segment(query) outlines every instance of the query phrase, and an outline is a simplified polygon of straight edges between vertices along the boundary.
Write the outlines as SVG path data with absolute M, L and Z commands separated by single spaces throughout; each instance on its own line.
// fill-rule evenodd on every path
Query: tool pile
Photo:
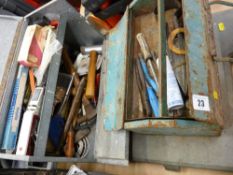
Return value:
M 141 114 L 145 118 L 149 117 L 156 118 L 165 117 L 160 114 L 161 109 L 161 98 L 166 98 L 160 96 L 160 91 L 162 87 L 160 79 L 161 75 L 160 67 L 162 63 L 161 64 L 160 60 L 157 55 L 160 53 L 157 52 L 158 48 L 158 42 L 155 35 L 156 32 L 151 32 L 152 27 L 158 27 L 158 23 L 155 19 L 156 15 L 151 13 L 152 14 L 141 15 L 143 16 L 137 16 L 132 24 L 136 27 L 134 34 L 135 34 L 134 56 L 135 58 L 133 62 L 134 64 L 135 81 L 138 89 L 140 99 L 137 105 L 133 104 L 132 110 L 133 116 L 139 116 L 131 118 L 134 119 L 140 118 Z M 166 51 L 166 57 L 162 59 L 166 59 L 166 91 L 167 97 L 166 97 L 168 111 L 167 118 L 182 117 L 186 110 L 185 101 L 188 100 L 187 95 L 187 86 L 185 69 L 185 50 L 183 49 L 184 45 L 184 36 L 182 35 L 184 32 L 184 28 L 179 27 L 183 25 L 182 23 L 182 18 L 178 15 L 179 10 L 176 9 L 166 10 L 167 37 L 167 41 L 163 41 L 167 44 Z M 143 26 L 145 20 L 149 21 L 151 22 L 150 27 L 148 23 L 147 29 L 141 28 L 138 23 Z M 147 41 L 151 39 L 150 43 L 151 45 L 150 47 Z M 137 89 L 135 92 L 130 92 L 135 96 Z
M 12 154 L 21 155 L 33 155 L 35 145 L 38 134 L 37 135 L 41 117 L 51 117 L 50 127 L 49 129 L 46 153 L 47 155 L 58 156 L 74 157 L 84 158 L 88 154 L 89 144 L 88 136 L 92 128 L 96 121 L 96 109 L 98 96 L 98 92 L 100 80 L 100 71 L 102 60 L 102 46 L 81 46 L 75 49 L 65 43 L 63 47 L 57 39 L 57 28 L 59 25 L 59 20 L 42 20 L 43 22 L 34 21 L 31 25 L 28 26 L 24 35 L 20 50 L 18 57 L 18 69 L 14 86 L 13 93 L 4 132 L 4 136 L 1 147 L 2 151 Z M 58 76 L 57 81 L 55 92 L 51 91 L 47 84 L 49 68 L 54 55 L 62 53 L 61 63 Z M 44 98 L 46 92 L 48 92 L 54 97 L 52 109 L 52 116 L 42 116 L 42 110 L 45 103 Z
M 70 157 L 76 156 L 82 158 L 86 156 L 88 152 L 88 144 L 89 142 L 87 137 L 91 130 L 92 125 L 95 124 L 96 118 L 96 108 L 98 96 L 98 90 L 100 78 L 99 69 L 100 69 L 102 57 L 101 58 L 102 46 L 93 46 L 89 47 L 81 47 L 80 49 L 81 53 L 79 53 L 76 60 L 74 65 L 68 50 L 65 46 L 63 52 L 62 59 L 63 63 L 61 67 L 62 71 L 64 69 L 66 73 L 70 76 L 70 80 L 65 94 L 64 92 L 63 94 L 62 100 L 59 100 L 61 95 L 59 88 L 59 84 L 64 87 L 64 82 L 61 78 L 61 83 L 58 79 L 57 90 L 55 96 L 57 102 L 54 107 L 56 115 L 52 117 L 49 134 L 49 140 L 47 150 L 48 154 L 58 155 L 64 152 L 65 156 Z

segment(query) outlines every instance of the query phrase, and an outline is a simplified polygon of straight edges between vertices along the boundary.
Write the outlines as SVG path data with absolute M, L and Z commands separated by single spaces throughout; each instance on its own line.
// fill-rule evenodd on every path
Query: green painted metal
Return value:
M 185 26 L 186 32 L 185 39 L 186 37 L 186 42 L 187 60 L 189 88 L 190 105 L 190 116 L 198 120 L 205 121 L 213 121 L 214 114 L 212 112 L 214 107 L 213 105 L 213 96 L 210 91 L 211 87 L 211 81 L 209 74 L 210 73 L 209 69 L 208 58 L 210 61 L 211 57 L 209 54 L 208 45 L 207 39 L 209 34 L 206 31 L 207 22 L 205 18 L 206 10 L 205 12 L 204 4 L 202 0 L 193 0 L 191 1 L 183 0 L 183 18 Z M 194 109 L 193 104 L 192 97 L 194 94 L 206 96 L 210 99 L 210 111 L 202 111 Z
M 107 68 L 106 77 L 106 84 L 102 106 L 102 114 L 105 117 L 104 122 L 104 126 L 106 130 L 118 130 L 123 128 L 123 121 L 125 101 L 126 71 L 126 54 L 127 48 L 128 14 L 128 8 L 121 20 L 115 28 L 111 31 L 107 37 L 106 48 L 106 64 Z
M 173 135 L 194 136 L 215 136 L 220 135 L 221 131 L 221 130 L 220 126 L 214 124 L 210 124 L 203 122 L 195 121 L 191 120 L 179 119 L 172 120 L 174 119 L 146 119 L 144 120 L 139 120 L 135 121 L 125 122 L 125 129 L 135 132 L 145 134 L 167 135 Z
M 213 71 L 210 71 L 210 66 L 214 66 L 208 63 L 211 58 L 209 54 L 206 27 L 207 26 L 205 16 L 206 11 L 201 0 L 195 0 L 189 1 L 183 0 L 183 8 L 184 16 L 183 16 L 186 32 L 185 39 L 186 37 L 187 61 L 187 76 L 189 85 L 188 89 L 189 93 L 190 104 L 189 105 L 191 117 L 196 120 L 163 118 L 155 119 L 146 119 L 134 121 L 125 121 L 125 115 L 129 114 L 124 110 L 130 105 L 129 102 L 126 89 L 133 88 L 133 86 L 127 83 L 131 77 L 133 65 L 126 65 L 132 63 L 130 55 L 132 37 L 132 26 L 130 26 L 132 18 L 136 15 L 141 14 L 141 9 L 149 10 L 148 4 L 156 6 L 155 1 L 151 0 L 134 0 L 130 5 L 120 22 L 110 33 L 107 38 L 106 51 L 106 76 L 105 89 L 101 111 L 102 111 L 101 115 L 104 115 L 104 126 L 107 131 L 123 129 L 141 133 L 171 135 L 187 135 L 216 136 L 221 134 L 221 127 L 213 121 L 214 113 L 213 107 L 217 105 L 213 101 L 213 90 L 214 88 L 212 83 Z M 163 0 L 157 0 L 159 27 L 159 56 L 161 65 L 160 68 L 160 84 L 162 85 L 160 88 L 160 107 L 161 117 L 168 117 L 167 110 L 166 77 L 166 41 L 165 18 L 164 11 L 165 5 Z M 194 110 L 192 102 L 192 94 L 204 95 L 209 97 L 210 105 L 210 112 Z M 137 12 L 138 9 L 140 13 Z M 152 11 L 147 11 L 148 13 Z

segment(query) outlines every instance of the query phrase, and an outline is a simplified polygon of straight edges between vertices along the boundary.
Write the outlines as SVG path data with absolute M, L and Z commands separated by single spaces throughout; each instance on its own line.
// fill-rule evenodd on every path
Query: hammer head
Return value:
M 102 52 L 103 46 L 101 45 L 97 45 L 95 46 L 81 46 L 80 49 L 82 54 L 85 55 L 89 54 L 91 51 L 95 51 L 99 54 L 103 53 Z

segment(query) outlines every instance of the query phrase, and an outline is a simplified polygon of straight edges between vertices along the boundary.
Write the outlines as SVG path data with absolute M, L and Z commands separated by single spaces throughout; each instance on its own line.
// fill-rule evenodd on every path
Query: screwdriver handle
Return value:
M 95 51 L 91 51 L 90 53 L 90 57 L 89 68 L 87 81 L 86 92 L 85 94 L 88 99 L 93 99 L 95 96 L 95 84 L 96 70 L 97 54 L 97 52 Z
M 149 47 L 145 39 L 145 38 L 142 33 L 138 33 L 136 36 L 137 39 L 141 49 L 141 51 L 143 55 L 144 59 L 147 59 L 151 57 L 151 55 Z

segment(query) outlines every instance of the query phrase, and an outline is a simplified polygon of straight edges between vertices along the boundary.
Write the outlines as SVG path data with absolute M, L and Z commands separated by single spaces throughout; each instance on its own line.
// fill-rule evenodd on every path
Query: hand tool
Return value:
M 139 58 L 142 69 L 143 70 L 144 76 L 149 85 L 153 88 L 156 93 L 158 94 L 158 87 L 156 83 L 150 76 L 145 62 L 143 59 L 142 55 L 140 54 L 139 53 Z
M 82 53 L 78 54 L 78 55 L 74 63 L 74 66 L 79 76 L 82 76 L 88 74 L 88 72 L 90 60 L 89 53 L 88 55 L 84 55 Z M 97 72 L 100 68 L 103 60 L 103 56 L 99 54 L 97 59 L 96 66 L 96 70 Z
M 85 86 L 86 86 L 86 79 L 84 76 L 80 82 L 79 86 L 77 90 L 77 92 L 73 100 L 71 107 L 70 112 L 67 119 L 65 126 L 63 135 L 63 139 L 66 138 L 67 134 L 74 119 L 78 114 L 78 110 L 79 110 L 81 106 L 82 98 Z
M 86 79 L 84 76 L 80 82 L 79 86 L 78 87 L 77 92 L 73 100 L 69 114 L 66 122 L 62 138 L 60 145 L 58 149 L 59 150 L 60 150 L 65 139 L 70 140 L 71 138 L 67 138 L 67 136 L 68 131 L 72 129 L 72 126 L 71 126 L 75 117 L 78 115 L 78 112 L 81 106 L 82 97 L 84 92 L 84 89 L 86 85 Z M 68 136 L 69 137 L 70 137 L 70 135 Z
M 81 123 L 89 121 L 95 118 L 96 116 L 96 112 L 95 111 L 91 111 L 89 112 L 88 110 L 85 116 L 77 117 L 77 121 L 76 125 L 80 125 Z
M 58 111 L 58 114 L 61 114 L 64 107 L 69 97 L 71 90 L 71 88 L 73 84 L 74 78 L 74 74 L 73 74 L 68 87 L 66 91 L 66 93 L 61 105 Z
M 159 117 L 159 108 L 158 99 L 155 93 L 158 89 L 156 84 L 154 80 L 150 78 L 146 65 L 142 57 L 140 55 L 139 57 L 140 63 L 142 70 L 144 74 L 144 78 L 145 78 L 147 82 L 146 83 L 146 89 L 150 105 L 152 109 L 153 113 L 155 117 Z
M 157 97 L 155 93 L 151 87 L 147 84 L 147 90 L 146 88 L 149 100 L 149 102 L 151 106 L 153 113 L 154 117 L 159 117 L 159 105 Z
M 142 102 L 142 103 L 144 110 L 144 114 L 147 116 L 151 116 L 151 110 L 150 105 L 148 101 L 146 89 L 146 83 L 144 78 L 143 71 L 142 71 L 139 59 L 136 59 L 135 70 L 136 79 L 138 86 L 140 95 Z
M 90 52 L 94 50 L 95 51 L 99 54 L 103 53 L 102 52 L 103 46 L 101 45 L 97 45 L 93 46 L 82 46 L 81 45 L 80 50 L 83 55 L 90 54 Z
M 73 83 L 74 76 L 73 75 L 70 81 L 70 82 L 66 91 L 65 97 L 64 97 L 61 105 L 60 106 L 58 111 L 56 115 L 52 117 L 50 124 L 49 133 L 49 137 L 52 143 L 55 147 L 59 147 L 60 142 L 62 135 L 62 131 L 63 133 L 65 123 L 64 118 L 62 115 L 62 112 L 64 108 L 65 104 L 66 104 L 69 97 L 71 88 Z
M 174 45 L 174 40 L 177 34 L 182 33 L 186 32 L 185 31 L 184 28 L 178 28 L 174 30 L 170 33 L 170 34 L 168 38 L 168 46 L 171 51 L 178 55 L 185 55 L 186 53 L 186 51 L 184 49 L 178 48 Z
M 138 33 L 136 37 L 140 46 L 142 54 L 143 54 L 143 58 L 144 58 L 148 67 L 149 72 L 150 74 L 157 84 L 158 84 L 158 78 L 157 80 L 158 75 L 156 75 L 156 73 L 153 67 L 152 62 L 153 58 L 148 45 L 142 33 Z
M 74 142 L 75 141 L 74 138 L 75 140 L 74 132 L 71 128 L 67 134 L 65 147 L 64 145 L 64 152 L 66 157 L 73 157 L 75 153 Z
M 88 136 L 88 135 L 91 131 L 91 129 L 89 128 L 83 128 L 85 129 L 78 130 L 75 135 L 75 143 L 77 143 L 84 138 Z
M 95 85 L 96 69 L 97 53 L 96 51 L 91 51 L 90 54 L 90 58 L 89 69 L 87 81 L 86 92 L 85 94 L 88 99 L 94 99 L 95 95 Z
M 73 129 L 76 131 L 88 128 L 91 128 L 96 122 L 96 117 L 94 117 L 91 119 L 86 121 L 86 120 L 81 123 L 77 124 L 75 128 Z
M 65 68 L 66 66 L 67 72 L 68 70 L 70 74 L 74 74 L 74 83 L 76 91 L 77 91 L 80 82 L 78 74 L 77 74 L 75 69 L 72 63 L 66 48 L 64 48 L 63 53 L 63 57 L 62 57 L 64 62 Z M 96 108 L 94 107 L 93 106 L 90 102 L 86 97 L 84 94 L 82 101 L 85 109 L 85 110 L 89 112 L 90 113 L 95 113 L 96 116 Z M 73 93 L 76 94 L 76 93 L 77 92 Z

